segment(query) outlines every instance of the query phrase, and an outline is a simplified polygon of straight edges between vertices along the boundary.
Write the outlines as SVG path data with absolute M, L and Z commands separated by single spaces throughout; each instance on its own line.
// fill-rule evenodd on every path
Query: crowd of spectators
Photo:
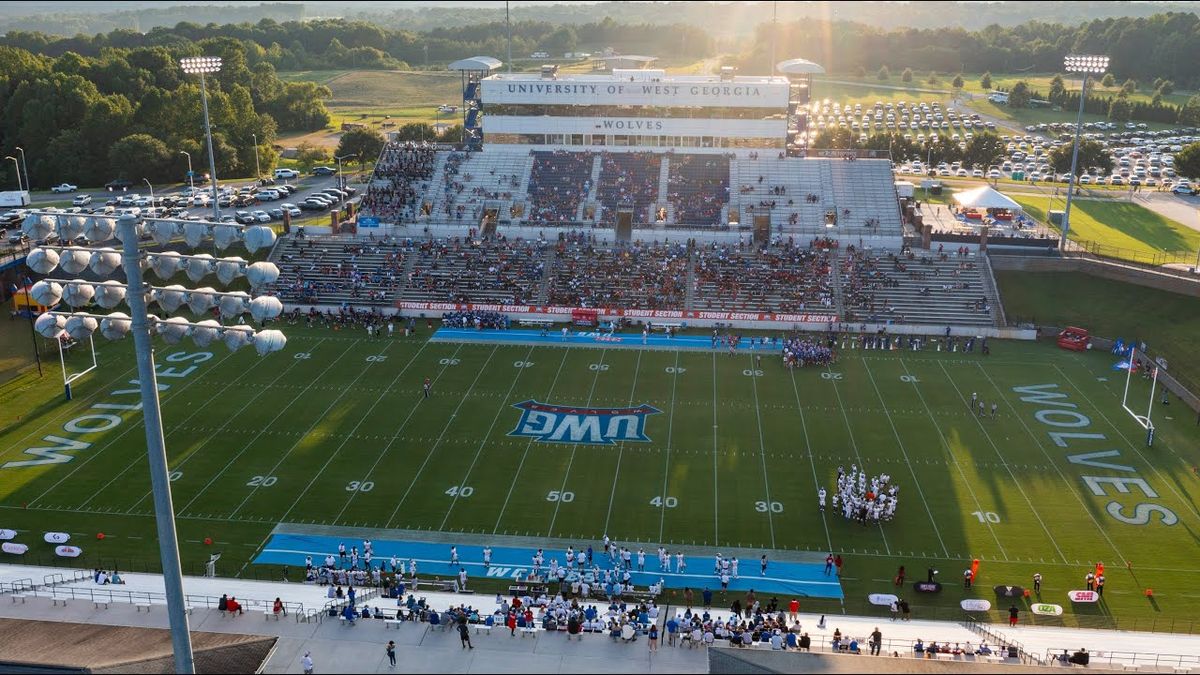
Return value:
M 510 318 L 505 314 L 494 312 L 486 312 L 485 311 L 460 311 L 443 313 L 442 320 L 444 325 L 448 327 L 484 329 L 506 329 L 510 327 Z
M 716 225 L 720 219 L 722 208 L 729 202 L 730 184 L 729 156 L 725 154 L 671 154 L 670 161 L 668 200 L 675 206 L 675 222 L 696 225 Z
M 447 239 L 421 241 L 416 247 L 416 257 L 404 294 L 405 299 L 461 303 L 480 302 L 501 302 L 505 304 L 531 304 L 539 291 L 544 271 L 545 243 L 523 239 L 509 240 L 501 237 L 495 240 Z
M 599 248 L 589 242 L 563 241 L 558 244 L 558 256 L 550 287 L 550 304 L 583 307 L 602 307 L 617 306 L 644 309 L 682 308 L 685 300 L 690 251 L 685 244 L 647 243 L 640 242 L 609 248 Z
M 531 151 L 534 159 L 528 190 L 531 205 L 527 219 L 534 222 L 557 223 L 574 222 L 578 220 L 578 208 L 590 191 L 594 155 L 589 152 L 558 151 Z
M 386 144 L 378 159 L 367 191 L 363 198 L 360 206 L 365 213 L 387 222 L 399 222 L 415 219 L 417 206 L 426 183 L 432 176 L 436 154 L 434 146 L 424 142 L 418 143 L 410 142 L 390 142 Z
M 381 302 L 391 296 L 399 287 L 404 258 L 399 242 L 389 239 L 360 241 L 349 243 L 318 242 L 311 239 L 295 239 L 280 257 L 283 272 L 274 289 L 284 301 L 315 304 L 328 303 L 330 296 L 335 296 L 337 301 Z
M 624 152 L 610 153 L 606 152 L 601 155 L 602 168 L 598 184 L 597 199 L 603 207 L 602 222 L 615 223 L 617 208 L 630 207 L 634 210 L 634 223 L 647 222 L 649 208 L 658 198 L 662 156 L 660 153 L 644 152 Z
M 834 311 L 834 297 L 830 273 L 834 260 L 833 254 L 812 242 L 808 247 L 798 245 L 791 239 L 776 238 L 769 246 L 762 247 L 743 241 L 736 245 L 711 243 L 697 250 L 696 281 L 697 296 L 707 309 L 722 308 L 779 312 Z
M 476 178 L 472 173 L 462 171 L 463 165 L 469 157 L 468 153 L 455 151 L 448 155 L 444 168 L 442 216 L 455 221 L 461 221 L 465 218 L 474 221 L 481 215 L 480 210 L 485 200 L 512 200 L 514 192 L 520 185 L 520 177 L 518 173 L 508 174 L 504 173 L 498 174 L 495 168 L 489 169 L 490 185 L 497 189 L 492 189 L 478 184 L 472 185 Z

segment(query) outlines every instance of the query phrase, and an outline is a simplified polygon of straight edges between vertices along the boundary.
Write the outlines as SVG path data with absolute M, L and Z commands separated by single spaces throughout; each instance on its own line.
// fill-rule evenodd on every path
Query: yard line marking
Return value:
M 574 457 L 577 451 L 579 444 L 573 444 L 568 464 L 564 473 L 563 479 L 560 489 L 560 494 L 565 488 Z M 598 368 L 595 372 L 585 408 L 591 406 L 595 388 L 598 381 L 601 370 Z M 560 498 L 555 503 L 555 508 L 546 535 L 547 537 L 551 536 L 553 529 L 562 501 Z M 601 352 L 600 366 L 604 364 L 604 359 L 608 352 L 606 350 Z
M 671 455 L 671 447 L 673 424 L 673 417 L 676 401 L 675 396 L 679 367 L 679 352 L 676 350 L 674 369 L 672 380 L 672 387 L 670 413 L 668 419 L 668 435 L 666 445 L 666 454 L 664 462 L 664 475 L 662 493 L 661 491 L 662 501 L 660 505 L 660 527 L 658 541 L 663 541 L 666 507 L 666 497 L 668 489 L 669 470 Z
M 200 491 L 195 494 L 182 508 L 177 509 L 177 513 L 186 513 L 193 503 L 209 489 L 229 468 L 235 462 L 278 420 L 286 413 L 295 402 L 303 398 L 308 389 L 305 388 L 285 406 L 281 408 L 271 420 L 266 424 L 244 445 L 242 449 L 223 466 L 220 471 L 214 474 Z M 339 361 L 356 347 L 357 341 L 349 344 L 345 350 L 334 359 L 314 378 L 310 384 L 315 383 Z
M 467 485 L 471 474 L 482 452 L 502 413 L 510 409 L 509 401 L 522 373 L 528 369 L 522 368 L 513 379 L 509 389 L 498 408 L 491 424 L 481 440 L 472 461 L 459 485 Z M 438 529 L 443 531 L 459 496 L 456 490 L 449 507 Z M 528 361 L 535 347 L 530 346 L 523 360 Z
M 938 434 L 943 447 L 953 460 L 954 465 L 960 475 L 979 511 L 985 510 L 978 498 L 971 484 L 952 450 L 934 416 L 923 396 L 920 387 L 913 386 L 926 413 Z M 999 539 L 991 522 L 985 520 L 985 524 L 992 535 L 1005 559 L 1010 559 Z M 898 360 L 906 375 L 912 375 L 901 356 Z
M 945 554 L 949 557 L 949 553 L 940 534 L 940 530 L 926 499 L 915 471 L 889 411 L 887 407 L 887 402 L 883 397 L 868 366 L 864 361 L 863 366 L 884 409 L 884 413 L 896 439 L 905 461 L 914 479 L 914 484 L 929 516 L 931 523 Z
M 1059 366 L 1055 365 L 1056 370 L 1067 380 L 1068 384 L 1080 394 L 1088 404 L 1104 419 L 1105 423 L 1112 427 L 1137 455 L 1158 477 L 1177 498 L 1196 516 L 1200 518 L 1200 514 L 1189 500 L 1179 493 L 1175 486 L 1175 481 L 1169 480 L 1160 472 L 1155 464 L 1149 461 L 1139 448 L 1124 433 L 1121 428 L 1111 422 L 1105 413 L 1096 405 L 1091 400 L 1083 390 L 1075 386 L 1073 382 Z M 1171 454 L 1175 454 L 1173 448 Z
M 385 527 L 389 527 L 412 490 L 421 474 L 435 453 L 446 433 L 454 423 L 459 412 L 490 362 L 498 349 L 499 345 L 496 345 L 490 353 L 483 366 L 479 368 L 466 394 L 460 398 L 457 406 L 447 421 L 438 437 L 431 447 L 420 467 L 414 472 L 410 484 L 402 496 L 397 502 L 393 511 L 386 523 Z
M 1008 398 L 980 362 L 977 366 L 1006 405 L 1025 431 L 1036 445 L 1079 503 L 1082 509 L 1088 516 L 1096 527 L 1097 530 L 1111 546 L 1114 553 L 1124 562 L 1129 563 L 1128 559 L 1123 555 L 1084 501 L 1074 483 L 1065 474 L 1044 447 L 1040 438 L 1029 427 L 1015 406 Z
M 329 456 L 323 466 L 316 472 L 308 485 L 301 491 L 280 520 L 286 520 L 286 516 L 291 512 L 332 461 L 352 438 L 359 428 L 368 418 L 384 397 L 379 395 L 372 403 L 350 432 L 344 435 L 340 444 Z M 423 394 L 410 409 L 404 421 L 392 436 L 372 465 L 364 475 L 364 482 L 368 479 L 388 450 L 426 399 Z M 451 362 L 458 354 L 463 346 L 459 345 L 438 371 L 431 384 L 436 383 L 449 367 Z M 389 385 L 389 389 L 395 386 L 416 359 L 415 355 L 397 374 Z M 334 518 L 332 522 L 338 522 L 359 492 L 352 492 L 346 503 Z M 429 343 L 427 340 L 418 351 L 418 355 Z
M 496 523 L 491 534 L 496 534 L 499 529 L 499 525 L 501 521 L 515 489 L 522 469 L 535 439 L 531 437 L 526 446 L 510 485 L 506 498 L 499 512 Z M 546 398 L 548 400 L 552 397 L 554 390 L 570 351 L 569 349 L 563 349 L 563 358 L 552 382 Z
M 761 412 L 759 408 L 759 400 L 757 390 L 757 376 L 753 375 L 755 368 L 754 354 L 748 355 L 750 363 L 752 387 L 754 395 L 754 404 L 757 420 L 761 462 L 763 473 L 765 497 L 768 506 L 767 513 L 772 550 L 776 547 L 773 521 L 773 512 L 771 508 L 772 502 L 770 493 L 764 441 L 762 427 Z
M 714 515 L 714 546 L 719 546 L 719 501 L 718 478 L 718 433 L 717 404 L 719 398 L 717 394 L 717 366 L 716 353 L 715 349 L 712 353 L 712 367 L 713 393 L 711 398 L 713 411 L 713 425 L 712 429 L 713 435 L 713 473 L 714 495 L 713 505 Z
M 115 446 L 118 441 L 130 432 L 139 429 L 144 430 L 144 421 L 141 426 L 133 422 L 140 416 L 140 407 L 127 421 L 131 423 L 111 437 L 106 437 L 95 451 L 89 453 L 85 460 L 72 468 L 69 472 L 53 484 L 37 497 L 29 501 L 29 505 L 35 504 L 68 479 L 86 466 L 104 451 Z M 169 389 L 165 391 L 170 394 L 170 400 L 174 400 L 176 396 L 204 378 L 213 369 L 209 369 L 195 378 L 189 380 L 177 389 Z M 232 356 L 232 351 L 213 366 L 219 366 Z M 162 404 L 162 399 L 167 398 L 160 390 L 159 395 L 159 406 L 161 412 Z M 140 397 L 137 402 L 140 406 Z
M 225 384 L 211 397 L 198 407 L 186 418 L 178 424 L 174 424 L 166 433 L 167 435 L 185 426 L 188 421 L 215 400 L 226 390 L 246 375 L 253 371 L 264 359 L 260 358 L 236 377 Z M 295 359 L 269 384 L 262 387 L 250 400 L 242 410 L 248 409 L 249 405 L 269 390 L 270 386 L 285 376 L 300 360 Z M 100 489 L 93 494 L 89 501 L 140 462 L 142 458 L 138 457 L 134 460 Z M 208 433 L 209 437 L 213 436 L 225 429 L 230 422 L 238 416 L 235 414 L 229 418 L 218 428 Z M 152 491 L 147 491 L 126 513 L 136 510 L 146 498 L 152 496 Z M 177 469 L 185 464 L 196 453 L 189 453 L 177 466 L 169 466 L 169 470 Z M 320 345 L 320 341 L 313 348 Z
M 603 532 L 607 532 L 610 523 L 612 507 L 615 500 L 615 493 L 619 477 L 619 473 L 624 450 L 626 444 L 623 439 L 619 444 L 618 460 L 615 468 L 611 494 Z M 639 350 L 637 361 L 635 365 L 635 373 L 627 406 L 632 408 L 634 399 L 638 377 L 640 370 L 640 363 L 644 350 Z
M 800 416 L 805 444 L 811 467 L 814 481 L 814 489 L 818 490 L 821 488 L 817 472 L 807 429 L 806 418 L 800 401 L 797 383 L 795 377 L 795 370 L 793 367 L 790 372 L 793 389 L 798 411 Z M 827 538 L 828 551 L 834 551 L 831 536 L 825 512 L 822 510 L 820 514 Z M 884 538 L 885 548 L 887 547 L 886 537 Z M 882 535 L 882 526 L 879 527 Z
M 1008 472 L 1014 484 L 1025 500 L 1044 531 L 1063 561 L 1068 562 L 1055 538 L 1050 532 L 1046 524 L 1039 514 L 1017 478 L 1011 466 L 1007 463 L 994 440 L 977 416 L 975 420 L 999 459 L 1001 464 Z M 943 365 L 938 363 L 947 379 L 951 383 L 963 404 L 968 405 L 965 396 Z
M 833 386 L 836 400 L 849 436 L 851 444 L 858 462 L 865 469 L 865 464 L 854 436 L 852 427 L 846 409 L 840 396 L 840 391 L 836 380 L 830 380 Z M 890 547 L 882 523 L 878 523 L 878 527 L 885 546 L 885 550 L 890 554 Z M 830 365 L 826 365 L 826 371 L 832 372 Z

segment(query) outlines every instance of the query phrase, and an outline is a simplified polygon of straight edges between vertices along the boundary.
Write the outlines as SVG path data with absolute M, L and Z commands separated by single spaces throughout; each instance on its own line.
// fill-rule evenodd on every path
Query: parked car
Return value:
M 294 204 L 288 203 L 284 203 L 280 205 L 280 209 L 290 214 L 291 217 L 297 217 L 301 215 L 301 209 Z
M 255 199 L 259 201 L 274 201 L 280 199 L 281 195 L 277 192 L 273 190 L 263 190 L 254 194 Z
M 72 205 L 80 207 L 90 205 L 92 201 L 92 197 L 89 195 L 83 194 L 81 195 L 77 195 L 72 201 Z
M 337 169 L 335 168 L 324 166 L 315 167 L 312 171 L 312 175 L 323 176 L 332 176 L 337 173 Z
M 295 193 L 298 189 L 295 185 L 287 184 L 274 186 L 273 190 L 280 193 L 281 195 L 285 194 L 289 196 Z
M 117 178 L 105 184 L 105 188 L 112 190 L 119 190 L 126 189 L 133 186 L 134 184 L 131 180 L 123 178 Z
M 272 220 L 270 216 L 266 211 L 262 210 L 255 210 L 250 214 L 254 221 L 260 223 L 268 223 Z
M 314 199 L 307 199 L 300 203 L 298 207 L 302 210 L 317 211 L 322 211 L 328 209 L 329 205 L 328 203 Z
M 299 172 L 293 169 L 285 168 L 277 168 L 274 172 L 274 177 L 277 179 L 281 179 L 290 180 L 299 178 Z
M 1180 195 L 1192 195 L 1196 194 L 1195 189 L 1188 183 L 1181 182 L 1177 184 L 1172 188 L 1172 193 Z
M 78 186 L 67 183 L 62 183 L 62 184 L 52 187 L 51 190 L 52 193 L 72 193 L 78 191 Z
M 273 208 L 266 211 L 270 219 L 274 220 L 275 219 L 282 220 L 284 216 L 284 210 L 281 208 Z
M 240 210 L 235 212 L 234 217 L 235 221 L 240 224 L 246 225 L 255 223 L 255 217 L 249 212 Z

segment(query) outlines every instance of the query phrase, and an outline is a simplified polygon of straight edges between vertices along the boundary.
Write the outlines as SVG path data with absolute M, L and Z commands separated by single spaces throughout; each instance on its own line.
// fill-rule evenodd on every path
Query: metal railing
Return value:
M 62 600 L 78 600 L 88 602 L 165 605 L 167 601 L 165 592 L 126 590 L 112 587 L 101 587 L 97 588 L 64 586 L 31 586 L 18 591 L 34 597 L 45 597 Z M 220 597 L 198 594 L 185 594 L 185 601 L 190 608 L 216 609 L 220 601 Z M 268 600 L 242 597 L 239 601 L 244 610 L 273 611 L 274 600 Z M 285 611 L 298 617 L 305 613 L 303 602 L 282 602 Z
M 1128 669 L 1145 667 L 1160 670 L 1172 669 L 1176 671 L 1200 669 L 1200 656 L 1194 654 L 1186 655 L 1115 651 L 1088 651 L 1088 666 L 1121 667 Z M 1067 666 L 1071 663 L 1063 658 L 1064 652 L 1069 657 L 1075 654 L 1078 649 L 1046 649 L 1045 664 L 1061 663 Z

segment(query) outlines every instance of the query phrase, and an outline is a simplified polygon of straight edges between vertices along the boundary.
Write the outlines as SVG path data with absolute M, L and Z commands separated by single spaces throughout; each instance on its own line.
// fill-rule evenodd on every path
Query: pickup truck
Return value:
M 52 187 L 51 190 L 52 193 L 73 193 L 78 191 L 78 186 L 67 183 L 62 183 L 62 184 Z

